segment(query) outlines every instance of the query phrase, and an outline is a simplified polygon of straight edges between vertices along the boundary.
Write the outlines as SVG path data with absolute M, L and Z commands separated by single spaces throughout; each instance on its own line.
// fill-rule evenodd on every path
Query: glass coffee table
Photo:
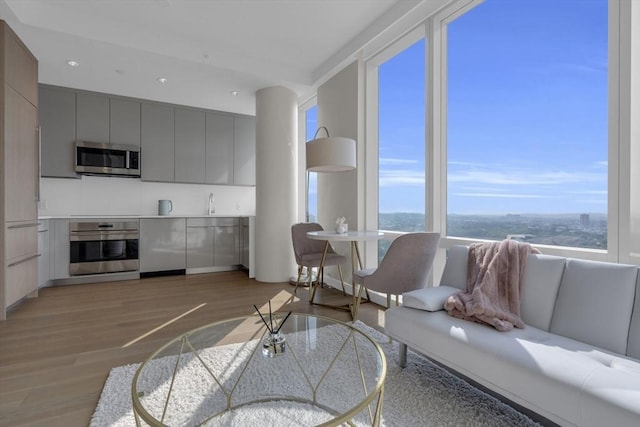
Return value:
M 269 331 L 259 316 L 242 317 L 210 324 L 188 332 L 169 342 L 154 353 L 136 370 L 132 385 L 133 409 L 137 425 L 284 425 L 380 425 L 386 365 L 384 354 L 379 345 L 364 333 L 348 324 L 324 317 L 292 313 L 282 327 L 278 339 L 274 341 Z M 272 331 L 276 330 L 286 315 L 274 312 Z

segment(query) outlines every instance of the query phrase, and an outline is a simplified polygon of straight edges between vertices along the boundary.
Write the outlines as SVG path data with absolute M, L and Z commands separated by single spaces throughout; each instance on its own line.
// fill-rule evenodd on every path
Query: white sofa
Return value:
M 588 261 L 547 255 L 528 255 L 521 301 L 521 316 L 527 327 L 506 332 L 499 332 L 489 326 L 452 317 L 443 310 L 443 295 L 436 296 L 438 288 L 427 288 L 405 298 L 404 305 L 386 310 L 385 329 L 388 334 L 400 343 L 400 363 L 405 364 L 407 346 L 447 366 L 493 391 L 557 424 L 584 426 L 640 426 L 640 275 L 638 266 Z M 440 284 L 465 289 L 466 276 L 467 246 L 457 246 L 448 250 L 447 261 Z M 425 301 L 436 306 L 428 310 L 406 307 L 410 303 L 415 306 Z

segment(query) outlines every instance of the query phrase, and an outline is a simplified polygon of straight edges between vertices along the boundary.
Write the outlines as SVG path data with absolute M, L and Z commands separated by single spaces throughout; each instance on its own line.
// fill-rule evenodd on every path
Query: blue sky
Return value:
M 480 213 L 564 213 L 607 212 L 607 0 L 488 0 L 450 24 L 448 32 L 448 212 L 464 214 Z M 424 212 L 424 42 L 421 41 L 380 67 L 380 212 Z

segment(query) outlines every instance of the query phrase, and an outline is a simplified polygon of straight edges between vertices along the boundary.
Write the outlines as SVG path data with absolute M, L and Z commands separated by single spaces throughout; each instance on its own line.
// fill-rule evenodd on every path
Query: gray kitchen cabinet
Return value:
M 123 144 L 140 146 L 141 130 L 141 102 L 112 97 L 110 100 L 109 133 L 110 137 L 109 142 L 115 144 Z
M 220 271 L 240 264 L 240 220 L 236 217 L 215 217 L 211 218 L 188 218 L 187 223 L 187 268 L 195 273 L 209 271 Z
M 234 185 L 255 185 L 255 118 L 246 116 L 238 116 L 234 118 Z
M 69 271 L 70 261 L 69 219 L 54 219 L 50 221 L 50 226 L 52 230 L 50 237 L 52 240 L 50 244 L 52 260 L 51 261 L 51 265 L 50 278 L 54 280 L 62 279 L 66 279 L 70 277 Z
M 175 178 L 174 167 L 174 108 L 166 105 L 151 103 L 143 103 L 141 109 L 141 180 L 156 181 L 173 182 Z
M 94 94 L 79 92 L 76 95 L 76 139 L 82 141 L 86 141 L 106 143 L 110 141 L 109 134 L 109 126 L 110 101 L 108 96 L 99 94 Z
M 41 177 L 79 178 L 75 172 L 74 149 L 74 143 L 76 139 L 76 92 L 69 90 L 39 86 L 39 115 L 41 131 Z
M 240 235 L 239 218 L 217 218 L 215 230 L 214 257 L 214 265 L 218 267 L 223 266 L 231 266 L 240 264 Z
M 139 251 L 140 273 L 147 273 L 167 271 L 186 270 L 186 218 L 140 218 Z
M 175 181 L 189 183 L 205 183 L 205 167 L 206 163 L 205 152 L 205 113 L 202 111 L 187 109 L 175 108 Z
M 187 269 L 197 269 L 208 268 L 214 266 L 215 221 L 215 218 L 187 218 Z
M 49 220 L 40 220 L 38 228 L 38 252 L 40 256 L 38 258 L 38 288 L 48 285 L 50 278 L 50 252 L 49 248 L 50 234 L 49 228 L 50 222 Z
M 248 217 L 242 217 L 241 220 L 241 265 L 247 269 L 249 269 L 250 257 L 250 221 Z
M 233 184 L 234 144 L 234 120 L 233 116 L 208 112 L 206 114 L 206 171 L 205 182 L 209 184 Z

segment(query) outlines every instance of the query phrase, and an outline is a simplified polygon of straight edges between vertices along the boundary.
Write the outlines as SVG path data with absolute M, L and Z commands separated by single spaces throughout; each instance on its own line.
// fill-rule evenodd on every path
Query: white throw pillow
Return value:
M 461 291 L 459 288 L 443 285 L 441 286 L 424 288 L 408 292 L 402 294 L 404 306 L 417 309 L 429 311 L 438 311 L 444 309 L 444 305 L 449 296 Z

